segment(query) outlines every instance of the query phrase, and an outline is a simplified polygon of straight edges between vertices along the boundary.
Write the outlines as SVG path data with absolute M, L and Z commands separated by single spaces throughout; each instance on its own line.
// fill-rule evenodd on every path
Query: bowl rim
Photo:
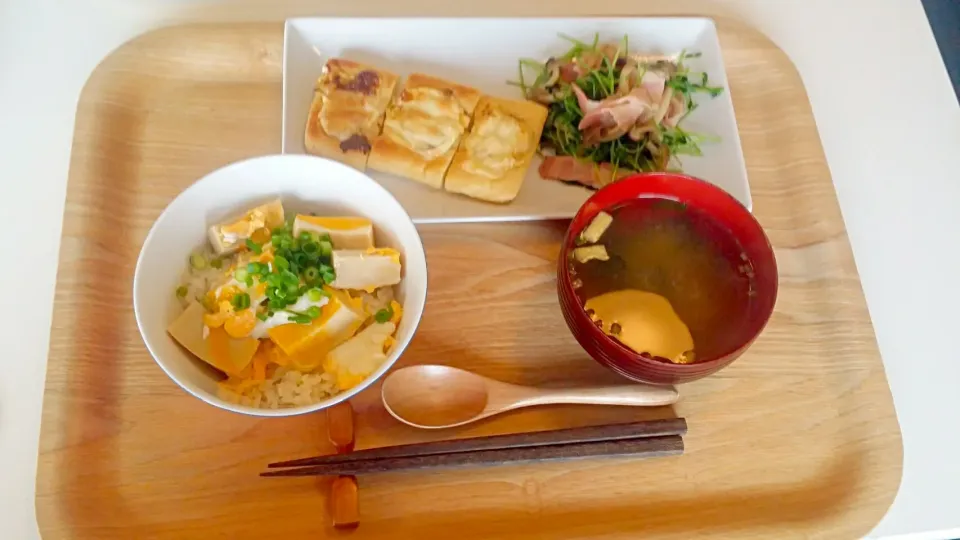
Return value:
M 763 228 L 750 210 L 723 189 L 705 180 L 681 173 L 664 172 L 634 173 L 594 192 L 580 208 L 568 227 L 561 246 L 559 262 L 560 276 L 558 280 L 562 293 L 575 300 L 576 295 L 569 272 L 569 267 L 566 263 L 576 238 L 597 213 L 632 199 L 647 198 L 670 198 L 680 200 L 668 190 L 650 190 L 645 197 L 643 191 L 618 198 L 615 202 L 601 206 L 596 199 L 606 197 L 605 191 L 619 184 L 627 185 L 644 180 L 654 180 L 695 184 L 700 188 L 717 196 L 747 219 L 765 243 L 765 253 L 769 254 L 769 261 L 773 275 L 769 307 L 755 326 L 748 339 L 733 349 L 705 360 L 687 364 L 668 363 L 646 358 L 600 330 L 587 315 L 580 302 L 574 301 L 571 315 L 579 325 L 594 341 L 613 348 L 620 354 L 639 364 L 654 368 L 658 371 L 670 371 L 679 375 L 698 378 L 714 372 L 730 363 L 760 336 L 773 314 L 779 289 L 779 274 L 773 247 Z M 625 370 L 619 367 L 613 371 L 624 375 Z M 583 220 L 582 226 L 575 229 L 575 225 L 579 220 Z M 696 203 L 683 202 L 697 208 Z
M 164 208 L 154 221 L 141 245 L 134 271 L 131 290 L 135 320 L 142 341 L 153 360 L 176 385 L 189 394 L 218 409 L 255 417 L 291 417 L 317 412 L 344 402 L 365 390 L 382 377 L 401 357 L 418 330 L 425 310 L 429 279 L 425 250 L 418 229 L 406 210 L 388 190 L 363 172 L 331 159 L 311 155 L 265 154 L 229 163 L 206 173 L 177 194 Z M 193 384 L 187 384 L 171 372 L 154 349 L 144 330 L 137 293 L 140 281 L 142 264 L 146 247 L 152 242 L 160 224 L 176 202 L 197 190 L 202 183 L 233 169 L 239 169 L 261 161 L 301 161 L 305 163 L 315 163 L 322 162 L 340 168 L 369 183 L 394 203 L 415 233 L 412 237 L 415 250 L 422 256 L 424 283 L 422 298 L 416 299 L 423 305 L 413 322 L 409 336 L 406 340 L 398 342 L 380 367 L 356 386 L 322 401 L 306 405 L 273 409 L 256 408 L 220 399 L 211 394 L 192 388 Z M 404 316 L 409 315 L 405 309 Z

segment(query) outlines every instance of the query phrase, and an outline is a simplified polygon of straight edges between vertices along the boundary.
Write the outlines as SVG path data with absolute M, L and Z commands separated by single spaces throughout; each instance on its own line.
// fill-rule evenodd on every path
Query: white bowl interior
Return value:
M 207 175 L 182 192 L 162 213 L 146 237 L 135 270 L 133 295 L 136 320 L 146 346 L 160 367 L 179 385 L 194 396 L 223 409 L 260 416 L 289 416 L 319 410 L 348 399 L 367 387 L 391 367 L 407 347 L 420 321 L 426 300 L 427 276 L 425 255 L 418 232 L 404 209 L 389 192 L 361 172 L 336 162 L 311 156 L 278 155 L 255 158 L 226 166 Z M 314 212 L 320 215 L 355 215 L 367 217 L 373 222 L 377 247 L 393 247 L 402 253 L 403 278 L 395 291 L 405 311 L 396 335 L 396 344 L 384 364 L 361 384 L 326 400 L 307 406 L 278 409 L 259 409 L 226 401 L 217 396 L 217 372 L 177 344 L 166 332 L 167 325 L 183 310 L 174 294 L 191 252 L 205 243 L 207 227 L 279 196 L 287 212 Z

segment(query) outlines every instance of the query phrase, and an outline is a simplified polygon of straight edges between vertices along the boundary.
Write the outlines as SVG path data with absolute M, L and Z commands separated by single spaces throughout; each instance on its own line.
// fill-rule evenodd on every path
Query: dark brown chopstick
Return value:
M 684 418 L 677 418 L 564 429 L 448 440 L 359 450 L 349 454 L 317 456 L 268 464 L 268 468 L 294 467 L 337 464 L 365 460 L 473 452 L 485 450 L 523 448 L 544 446 L 619 440 L 685 434 L 688 429 Z
M 358 460 L 353 461 L 264 472 L 261 476 L 276 477 L 342 475 L 359 475 L 372 473 L 448 467 L 511 464 L 579 459 L 604 456 L 609 457 L 656 457 L 683 453 L 683 441 L 680 435 L 662 436 L 541 446 L 533 446 L 493 449 L 454 453 Z

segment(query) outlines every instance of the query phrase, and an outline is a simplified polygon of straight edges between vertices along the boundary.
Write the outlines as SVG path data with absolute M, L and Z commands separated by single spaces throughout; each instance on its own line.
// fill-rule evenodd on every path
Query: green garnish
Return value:
M 268 320 L 269 316 L 268 317 L 267 313 L 261 312 L 262 313 L 257 313 L 256 316 L 260 321 L 264 321 Z
M 184 285 L 182 285 L 176 288 L 176 296 L 179 298 L 184 298 L 187 296 L 188 292 L 188 287 Z
M 331 265 L 321 264 L 319 267 L 320 274 L 324 282 L 328 284 L 333 282 L 336 278 L 335 270 Z
M 210 261 L 210 266 L 215 269 L 221 269 L 223 264 L 223 260 L 220 258 L 215 258 Z
M 315 319 L 319 317 L 321 313 L 321 309 L 316 306 L 310 306 L 305 312 L 311 319 Z
M 292 263 L 293 262 L 296 267 L 301 269 L 307 266 L 311 262 L 309 257 L 306 253 L 301 251 L 294 254 Z
M 319 248 L 321 257 L 329 257 L 332 255 L 333 247 L 332 243 L 328 240 L 321 240 L 319 243 Z
M 196 298 L 201 304 L 207 312 L 215 312 L 219 309 L 215 301 L 211 300 L 207 295 L 203 295 Z
M 190 255 L 190 261 L 191 267 L 197 270 L 202 270 L 206 268 L 208 264 L 207 258 L 202 255 L 198 253 L 195 253 Z
M 388 306 L 376 312 L 374 318 L 377 323 L 385 323 L 391 320 L 394 314 L 391 306 Z
M 291 315 L 288 316 L 288 321 L 299 324 L 310 324 L 314 320 L 305 314 L 295 314 L 291 311 Z
M 273 311 L 283 310 L 296 303 L 301 296 L 308 294 L 314 303 L 329 295 L 319 288 L 325 281 L 336 279 L 332 264 L 333 244 L 327 234 L 315 235 L 305 231 L 295 237 L 292 233 L 292 224 L 273 229 L 269 242 L 273 249 L 273 263 L 254 261 L 248 262 L 235 270 L 232 275 L 236 281 L 252 288 L 257 281 L 265 284 L 265 300 L 262 304 L 267 308 L 267 319 Z M 319 307 L 304 313 L 293 313 L 289 319 L 294 322 L 308 323 L 312 319 L 311 314 L 319 314 Z M 233 297 L 232 302 L 236 309 L 250 307 L 249 293 Z M 263 253 L 263 245 L 246 238 L 245 243 L 252 253 Z M 206 259 L 190 256 L 193 266 L 206 265 Z
M 233 296 L 231 302 L 234 308 L 238 311 L 245 309 L 250 307 L 251 301 L 249 294 L 245 293 L 241 293 Z

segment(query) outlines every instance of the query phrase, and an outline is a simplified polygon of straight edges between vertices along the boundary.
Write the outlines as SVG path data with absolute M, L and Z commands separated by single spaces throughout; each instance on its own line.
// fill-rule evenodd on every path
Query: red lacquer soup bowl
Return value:
M 764 328 L 773 311 L 778 289 L 777 267 L 772 248 L 762 228 L 750 212 L 728 193 L 710 183 L 684 175 L 668 173 L 648 173 L 631 176 L 604 187 L 591 196 L 574 217 L 565 235 L 558 263 L 558 292 L 562 311 L 567 324 L 579 343 L 597 362 L 634 381 L 656 384 L 674 384 L 692 381 L 714 373 L 733 362 L 751 345 Z M 612 209 L 640 198 L 655 198 L 677 201 L 710 217 L 720 229 L 737 241 L 743 253 L 752 265 L 753 278 L 751 298 L 740 333 L 733 341 L 736 345 L 726 352 L 710 357 L 699 358 L 692 364 L 675 364 L 642 356 L 606 334 L 588 316 L 575 292 L 569 266 L 570 254 L 580 233 L 600 211 Z

